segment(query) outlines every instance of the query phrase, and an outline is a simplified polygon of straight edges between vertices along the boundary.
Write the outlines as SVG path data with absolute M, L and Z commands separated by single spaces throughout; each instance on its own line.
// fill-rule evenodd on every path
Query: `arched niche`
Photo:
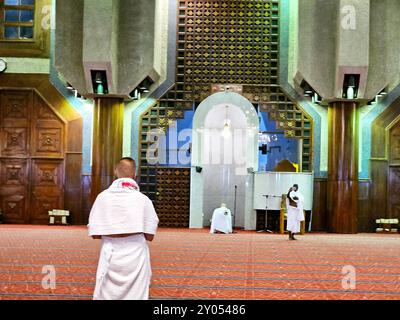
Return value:
M 247 172 L 258 171 L 258 143 L 259 119 L 256 111 L 252 103 L 242 96 L 236 93 L 215 93 L 200 104 L 196 111 L 193 121 L 191 185 L 190 228 L 201 228 L 209 226 L 213 210 L 225 202 L 232 211 L 236 211 L 235 225 L 250 230 L 256 230 L 256 214 L 253 208 L 253 186 L 252 175 Z M 228 122 L 230 133 L 224 132 L 225 123 Z M 235 185 L 236 187 L 236 198 L 235 202 Z

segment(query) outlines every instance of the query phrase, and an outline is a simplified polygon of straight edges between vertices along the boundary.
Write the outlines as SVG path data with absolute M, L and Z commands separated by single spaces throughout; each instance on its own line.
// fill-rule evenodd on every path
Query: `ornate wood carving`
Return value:
M 33 130 L 33 135 L 32 144 L 35 156 L 48 157 L 56 157 L 60 158 L 63 157 L 64 149 L 63 151 L 64 143 L 64 124 L 48 106 L 36 95 L 35 99 L 32 130 Z
M 29 91 L 10 91 L 6 94 L 2 94 L 1 99 L 1 103 L 2 107 L 1 112 L 1 116 L 2 120 L 15 119 L 23 119 L 27 120 L 29 118 L 29 114 L 32 98 L 32 93 Z
M 18 195 L 3 195 L 1 198 L 1 202 L 2 210 L 4 217 L 4 223 L 25 223 L 26 221 L 25 214 L 26 216 L 26 199 L 25 195 L 22 194 Z
M 61 187 L 63 180 L 62 174 L 63 170 L 62 165 L 62 161 L 34 160 L 32 164 L 32 171 L 33 175 L 32 180 L 35 187 L 52 187 L 56 186 Z
M 41 128 L 37 130 L 37 141 L 38 145 L 37 146 L 36 153 L 53 153 L 57 154 L 57 155 L 62 153 L 61 146 L 62 148 L 62 129 L 47 129 Z
M 37 109 L 36 107 L 37 115 L 37 119 L 42 120 L 54 120 L 58 122 L 59 120 L 53 111 L 46 106 L 42 101 L 38 100 Z
M 28 136 L 27 128 L 3 128 L 2 133 L 2 147 L 1 154 L 4 156 L 26 156 L 28 150 L 27 149 L 28 145 L 27 144 L 27 134 Z
M 0 163 L 0 169 L 1 175 L 0 182 L 2 186 L 25 186 L 28 182 L 28 175 L 27 160 L 2 160 Z
M 0 95 L 0 102 L 1 142 L 0 156 L 15 157 L 17 156 L 22 157 L 26 157 L 28 153 L 30 115 L 32 104 L 32 92 L 28 91 L 9 91 Z
M 62 198 L 58 196 L 41 196 L 37 193 L 32 193 L 32 198 L 30 208 L 33 214 L 31 217 L 30 223 L 35 224 L 47 224 L 49 220 L 48 212 L 55 208 L 59 208 L 63 206 Z
M 6 223 L 25 223 L 26 208 L 28 203 L 28 197 L 29 173 L 27 160 L 4 160 L 0 160 L 0 171 L 1 175 L 0 180 L 0 189 L 1 209 L 3 212 Z

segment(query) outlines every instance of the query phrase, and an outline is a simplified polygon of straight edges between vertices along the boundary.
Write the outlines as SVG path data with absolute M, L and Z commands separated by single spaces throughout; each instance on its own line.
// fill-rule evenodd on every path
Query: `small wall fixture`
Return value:
M 108 94 L 108 87 L 107 74 L 105 70 L 91 70 L 92 82 L 93 88 L 93 92 L 96 94 L 102 95 L 104 94 Z
M 304 96 L 307 97 L 311 97 L 313 95 L 313 91 L 310 86 L 306 83 L 304 87 Z
M 143 93 L 149 93 L 150 91 L 151 82 L 150 81 L 147 77 L 140 85 L 139 88 Z
M 386 88 L 385 88 L 380 92 L 379 93 L 377 96 L 380 98 L 381 98 L 387 95 L 388 94 L 386 90 Z
M 104 89 L 102 77 L 100 72 L 97 72 L 96 75 L 96 80 L 95 80 L 97 87 L 97 94 L 104 94 Z
M 146 94 L 150 92 L 150 88 L 153 84 L 153 81 L 148 77 L 140 83 L 129 95 L 130 96 L 132 100 L 139 100 Z
M 374 99 L 368 102 L 367 105 L 372 105 L 377 104 L 388 95 L 388 91 L 390 91 L 386 88 L 384 88 L 376 95 Z
M 358 95 L 358 91 L 360 80 L 360 75 L 358 74 L 345 74 L 343 88 L 343 98 L 351 100 L 356 99 L 357 99 Z

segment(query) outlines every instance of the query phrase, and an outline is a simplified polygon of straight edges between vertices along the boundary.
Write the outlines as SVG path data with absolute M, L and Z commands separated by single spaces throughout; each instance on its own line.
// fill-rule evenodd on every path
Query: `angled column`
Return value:
M 123 122 L 123 118 L 124 106 L 123 99 L 117 98 L 96 98 L 94 104 L 93 138 L 92 161 L 92 174 L 91 197 L 93 202 L 98 194 L 110 186 L 114 179 L 114 173 L 115 165 L 122 156 Z
M 151 90 L 155 90 L 166 78 L 167 48 L 165 36 L 169 33 L 165 30 L 164 23 L 169 17 L 163 11 L 168 1 L 162 0 L 70 0 L 60 1 L 56 3 L 56 28 L 55 40 L 56 44 L 54 57 L 57 70 L 81 95 L 87 98 L 92 98 L 97 92 L 93 86 L 93 76 L 92 72 L 101 71 L 106 73 L 108 91 L 110 95 L 128 98 L 132 91 L 146 78 L 150 78 L 154 83 Z
M 328 231 L 333 233 L 352 234 L 357 233 L 358 225 L 358 149 L 358 114 L 357 110 L 358 106 L 357 102 L 338 101 L 330 103 L 328 111 L 329 127 L 328 193 L 327 205 L 328 213 Z

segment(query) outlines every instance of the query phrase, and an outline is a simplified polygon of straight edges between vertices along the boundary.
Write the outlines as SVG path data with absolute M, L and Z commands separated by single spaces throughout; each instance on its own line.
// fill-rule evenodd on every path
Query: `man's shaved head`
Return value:
M 118 179 L 125 178 L 129 178 L 134 179 L 136 174 L 136 165 L 135 160 L 131 159 L 133 158 L 126 157 L 120 160 L 116 167 L 115 174 L 116 175 Z

